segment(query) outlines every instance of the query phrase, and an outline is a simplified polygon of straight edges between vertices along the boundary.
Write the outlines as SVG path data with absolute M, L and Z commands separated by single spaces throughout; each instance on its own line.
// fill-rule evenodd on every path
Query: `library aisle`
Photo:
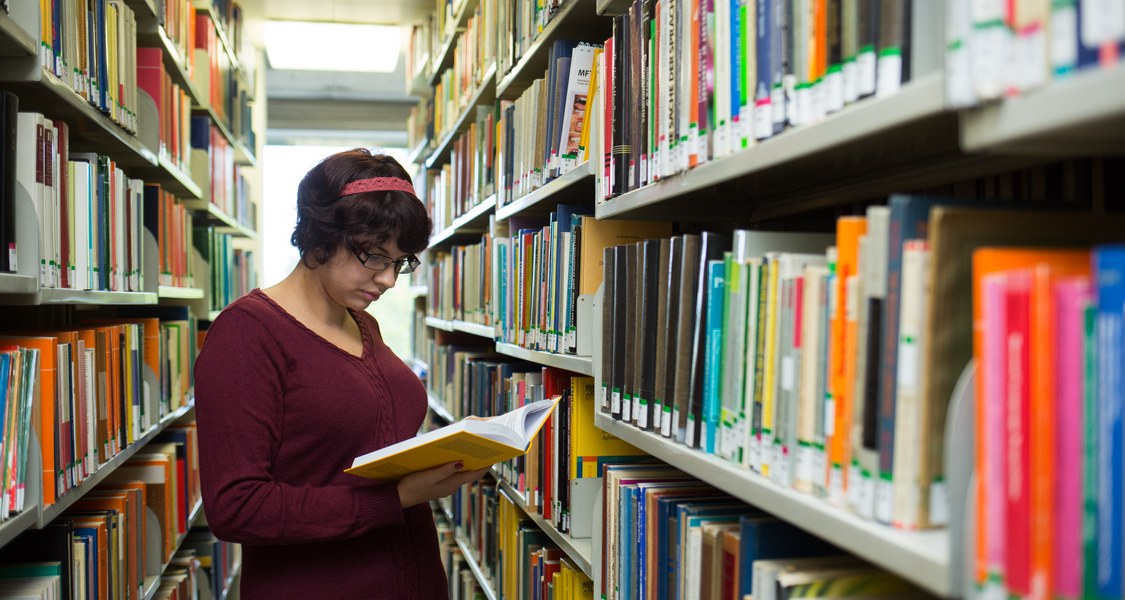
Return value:
M 269 572 L 280 534 L 261 531 L 255 548 L 225 541 L 216 510 L 209 528 L 200 477 L 200 430 L 207 433 L 205 389 L 196 424 L 194 362 L 210 331 L 220 341 L 224 308 L 258 287 L 274 286 L 296 263 L 295 190 L 269 187 L 313 166 L 282 159 L 277 147 L 380 149 L 401 162 L 434 228 L 416 263 L 354 245 L 356 223 L 325 223 L 377 281 L 396 281 L 370 308 L 381 339 L 407 365 L 375 365 L 364 371 L 400 423 L 415 387 L 421 425 L 410 444 L 440 440 L 364 468 L 367 477 L 331 472 L 333 485 L 298 487 L 282 530 L 303 532 L 284 543 L 336 552 L 383 531 L 391 554 L 371 572 L 416 574 L 441 564 L 449 599 L 462 600 L 909 598 L 1125 598 L 1125 4 L 1117 0 L 393 0 L 369 4 L 334 0 L 307 6 L 276 0 L 6 0 L 0 3 L 0 549 L 0 598 L 251 599 L 261 581 L 304 574 Z M 481 477 L 411 506 L 411 472 L 453 462 L 483 466 Z M 368 518 L 338 532 L 341 493 Z M 363 348 L 348 358 L 371 362 L 364 317 L 354 314 Z M 341 426 L 302 406 L 312 431 Z M 289 35 L 270 45 L 279 25 L 310 26 Z M 269 473 L 275 488 L 289 488 L 289 473 Z M 238 372 L 274 372 L 265 359 Z M 311 575 L 345 566 L 309 563 Z

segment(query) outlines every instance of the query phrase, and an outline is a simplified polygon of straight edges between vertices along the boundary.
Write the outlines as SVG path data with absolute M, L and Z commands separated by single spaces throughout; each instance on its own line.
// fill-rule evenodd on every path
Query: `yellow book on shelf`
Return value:
M 535 402 L 488 420 L 467 419 L 357 457 L 346 473 L 383 481 L 397 480 L 408 474 L 456 462 L 463 463 L 462 471 L 477 470 L 525 454 L 530 444 L 551 414 L 561 398 L 555 398 Z

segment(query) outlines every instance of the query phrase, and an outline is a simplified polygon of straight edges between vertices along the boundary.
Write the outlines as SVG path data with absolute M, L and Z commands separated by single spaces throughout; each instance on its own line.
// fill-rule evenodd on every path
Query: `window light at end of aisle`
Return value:
M 351 23 L 330 23 L 295 21 L 267 21 L 266 26 L 266 51 L 271 67 L 282 70 L 305 70 L 324 71 L 328 65 L 330 71 L 388 73 L 393 72 L 398 62 L 404 36 L 402 27 L 397 26 L 375 25 Z

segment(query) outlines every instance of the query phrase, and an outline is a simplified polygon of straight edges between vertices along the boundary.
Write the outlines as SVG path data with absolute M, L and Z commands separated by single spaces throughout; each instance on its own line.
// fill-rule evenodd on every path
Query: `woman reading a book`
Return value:
M 310 170 L 298 187 L 298 220 L 291 240 L 302 257 L 291 273 L 276 286 L 254 291 L 229 305 L 211 325 L 195 366 L 201 486 L 208 523 L 217 538 L 243 544 L 241 594 L 247 598 L 446 598 L 447 588 L 428 500 L 439 498 L 480 477 L 484 471 L 458 472 L 462 465 L 452 464 L 406 476 L 395 483 L 378 483 L 343 473 L 355 457 L 416 435 L 427 409 L 426 392 L 419 379 L 382 341 L 378 322 L 364 310 L 419 264 L 415 255 L 426 248 L 432 227 L 426 209 L 414 193 L 409 176 L 394 159 L 359 149 L 332 155 Z

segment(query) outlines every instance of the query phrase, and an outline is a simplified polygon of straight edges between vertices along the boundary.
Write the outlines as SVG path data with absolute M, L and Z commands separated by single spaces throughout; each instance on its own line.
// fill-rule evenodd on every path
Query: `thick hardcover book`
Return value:
M 651 367 L 652 377 L 650 392 L 652 407 L 652 418 L 649 428 L 659 432 L 662 424 L 665 382 L 668 371 L 667 366 L 667 358 L 669 346 L 669 331 L 666 327 L 668 312 L 668 275 L 672 240 L 666 238 L 659 240 L 657 269 L 651 276 L 656 280 L 655 293 L 655 320 L 652 324 L 654 343 L 652 355 L 654 360 Z
M 355 458 L 351 467 L 344 472 L 375 480 L 394 481 L 414 472 L 435 468 L 446 464 L 458 462 L 463 464 L 462 471 L 478 470 L 526 453 L 533 439 L 550 417 L 561 397 L 556 397 L 530 403 L 502 415 L 486 420 L 469 418 Z
M 625 246 L 617 246 L 614 251 L 615 266 L 614 271 L 615 280 L 614 286 L 613 349 L 613 378 L 611 388 L 611 414 L 616 419 L 622 418 L 624 400 L 623 396 L 626 377 L 626 349 L 631 343 L 627 336 L 627 324 L 632 308 L 629 303 L 627 289 L 628 285 L 627 252 Z
M 640 368 L 640 403 L 641 413 L 636 420 L 641 429 L 651 430 L 655 421 L 655 387 L 658 353 L 658 338 L 664 338 L 660 333 L 659 320 L 662 303 L 658 292 L 660 276 L 661 252 L 662 240 L 646 240 L 642 245 L 642 282 L 641 305 L 639 313 L 642 321 L 639 364 Z
M 1123 417 L 1120 409 L 1125 401 L 1125 374 L 1122 369 L 1121 358 L 1125 351 L 1125 246 L 1115 245 L 1095 249 L 1093 259 L 1095 274 L 1097 314 L 1096 320 L 1097 392 L 1098 414 L 1106 417 L 1099 419 L 1097 435 L 1098 452 L 1097 543 L 1097 587 L 1101 597 L 1120 597 L 1123 592 L 1122 570 L 1123 542 L 1123 508 L 1122 499 L 1125 495 L 1125 461 L 1123 454 Z
M 699 267 L 701 238 L 697 235 L 688 234 L 683 237 L 683 255 L 680 263 L 678 312 L 676 339 L 676 352 L 675 381 L 673 391 L 673 418 L 672 433 L 677 442 L 684 442 L 687 430 L 688 416 L 691 406 L 691 380 L 694 343 L 694 326 L 696 319 L 696 291 L 701 272 Z
M 622 420 L 628 423 L 633 422 L 633 396 L 639 392 L 635 388 L 637 342 L 637 306 L 638 298 L 636 282 L 638 278 L 638 266 L 637 247 L 635 243 L 626 244 L 624 249 L 625 259 L 625 271 L 617 274 L 625 289 L 625 306 L 627 307 L 624 320 L 624 341 L 622 391 Z
M 601 381 L 602 387 L 599 402 L 601 412 L 609 414 L 614 376 L 615 354 L 614 355 L 615 327 L 615 278 L 616 247 L 608 247 L 603 249 L 603 299 L 601 315 L 602 320 L 601 339 Z

